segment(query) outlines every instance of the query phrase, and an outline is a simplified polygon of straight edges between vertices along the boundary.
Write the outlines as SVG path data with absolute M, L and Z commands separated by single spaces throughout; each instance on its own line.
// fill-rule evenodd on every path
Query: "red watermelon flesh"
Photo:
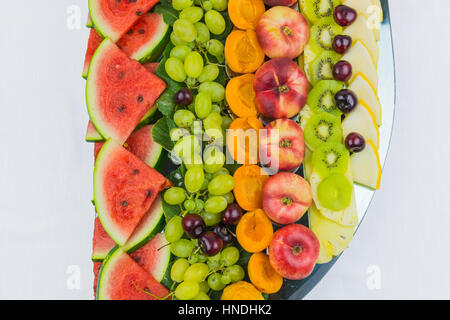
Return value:
M 92 21 L 101 34 L 105 37 L 107 37 L 116 42 L 132 27 L 139 18 L 150 10 L 160 0 L 124 0 L 120 1 L 116 0 L 89 0 L 89 9 Z
M 116 245 L 116 244 L 104 229 L 101 223 L 99 218 L 97 217 L 94 222 L 93 250 L 92 257 L 92 261 L 100 261 L 104 259 L 107 255 Z
M 96 161 L 98 154 L 100 151 L 104 143 L 105 142 L 98 142 L 94 143 L 94 160 Z
M 94 262 L 93 265 L 94 280 L 93 284 L 94 298 L 96 298 L 96 294 L 98 281 L 98 277 L 100 269 L 102 265 L 102 262 Z
M 170 181 L 120 145 L 109 139 L 103 146 L 98 156 L 95 167 L 94 174 L 94 199 L 99 217 L 103 226 L 113 240 L 122 247 L 126 242 L 143 217 L 149 210 L 158 193 L 171 185 Z
M 90 63 L 94 54 L 96 50 L 103 40 L 103 38 L 99 35 L 95 29 L 96 28 L 91 28 L 88 43 L 86 54 L 85 56 L 84 67 L 82 75 L 85 79 L 87 77 Z
M 154 73 L 155 73 L 157 68 L 158 68 L 159 64 L 159 62 L 151 62 L 147 63 L 144 63 L 143 65 L 149 72 Z
M 122 145 L 136 127 L 147 111 L 152 107 L 156 100 L 166 88 L 165 82 L 147 70 L 135 60 L 131 59 L 112 42 L 106 38 L 97 50 L 92 60 L 86 87 L 87 104 L 90 118 L 98 131 L 106 139 L 110 138 Z

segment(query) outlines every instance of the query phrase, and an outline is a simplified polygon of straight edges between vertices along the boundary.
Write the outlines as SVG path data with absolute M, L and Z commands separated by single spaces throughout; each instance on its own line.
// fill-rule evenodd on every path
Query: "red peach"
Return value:
M 269 6 L 271 7 L 278 6 L 289 6 L 289 7 L 293 5 L 298 1 L 296 0 L 264 0 L 264 3 Z

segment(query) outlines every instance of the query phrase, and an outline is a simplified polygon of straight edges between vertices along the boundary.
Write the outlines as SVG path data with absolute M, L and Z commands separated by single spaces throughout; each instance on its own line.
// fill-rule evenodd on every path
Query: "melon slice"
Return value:
M 98 280 L 99 273 L 102 265 L 102 262 L 94 262 L 93 265 L 94 280 L 93 285 L 94 295 L 94 299 L 96 299 L 96 295 Z
M 108 256 L 103 263 L 100 271 L 97 290 L 97 300 L 158 300 L 154 297 L 164 298 L 170 293 L 166 288 L 153 278 L 154 277 L 138 264 L 127 254 L 119 248 L 115 248 Z
M 136 127 L 145 114 L 152 108 L 158 107 L 154 103 L 166 87 L 164 81 L 148 71 L 135 60 L 129 58 L 110 39 L 105 39 L 98 48 L 91 62 L 86 87 L 86 99 L 90 118 L 98 132 L 106 139 L 110 138 L 122 145 Z
M 97 217 L 94 222 L 93 248 L 91 259 L 95 262 L 104 260 L 108 254 L 116 245 L 116 244 L 104 229 L 101 223 L 99 218 Z
M 91 28 L 89 37 L 88 42 L 87 50 L 86 51 L 84 64 L 82 76 L 83 78 L 87 78 L 90 64 L 94 54 L 97 49 L 101 43 L 102 43 L 103 39 L 97 32 L 95 28 Z
M 92 20 L 90 16 L 90 14 L 88 14 L 88 17 L 86 23 L 86 27 L 88 28 L 92 28 L 93 26 Z
M 159 62 L 146 62 L 148 63 L 144 63 L 143 65 L 149 72 L 154 73 L 155 73 L 159 65 Z
M 145 214 L 147 213 L 160 191 L 171 185 L 169 181 L 155 170 L 147 165 L 137 157 L 118 144 L 109 139 L 103 146 L 100 151 L 97 158 L 94 171 L 94 199 L 99 218 L 105 230 L 115 242 L 121 246 L 125 244 L 136 228 Z
M 381 127 L 382 121 L 382 114 L 381 105 L 378 97 L 374 89 L 369 82 L 365 76 L 360 73 L 354 79 L 351 83 L 348 89 L 349 89 L 356 93 L 357 97 L 365 102 L 369 107 L 374 115 L 377 125 Z
M 376 147 L 374 143 L 370 140 L 366 140 L 366 146 L 363 151 L 356 153 L 352 154 L 350 160 L 351 158 L 352 169 L 355 182 L 373 189 L 379 189 L 380 185 L 382 170 L 378 152 Z
M 370 0 L 373 6 L 376 8 L 377 12 L 379 12 L 379 16 L 380 22 L 383 22 L 384 20 L 383 12 L 381 2 L 380 0 Z
M 358 104 L 354 110 L 346 116 L 342 123 L 343 136 L 345 140 L 348 134 L 354 132 L 358 133 L 364 137 L 366 141 L 371 139 L 375 144 L 377 149 L 379 146 L 379 130 L 374 115 L 370 109 L 364 101 L 360 99 Z
M 341 59 L 351 63 L 353 72 L 350 81 L 351 83 L 354 79 L 359 73 L 363 74 L 368 80 L 377 93 L 378 91 L 378 75 L 377 70 L 373 63 L 372 59 L 367 49 L 361 41 L 357 41 L 352 47 Z
M 85 140 L 88 142 L 95 142 L 102 141 L 104 140 L 103 136 L 100 135 L 95 127 L 91 121 L 89 121 L 86 133 Z
M 379 56 L 379 49 L 376 41 L 372 31 L 369 29 L 368 22 L 363 15 L 359 15 L 355 22 L 348 27 L 344 30 L 343 34 L 351 37 L 355 42 L 358 40 L 362 42 L 367 48 L 371 56 L 373 64 L 377 67 Z
M 380 14 L 380 8 L 372 3 L 373 0 L 345 0 L 342 4 L 349 6 L 356 10 L 359 14 L 364 16 L 368 23 L 367 26 L 374 36 L 376 41 L 380 40 L 382 10 Z
M 113 41 L 116 42 L 135 24 L 137 20 L 151 9 L 159 0 L 120 1 L 116 0 L 89 0 L 89 10 L 92 22 L 101 34 L 105 37 L 109 38 Z
M 163 16 L 157 13 L 147 13 L 140 19 L 136 23 L 126 34 L 121 37 L 117 44 L 130 58 L 137 60 L 142 63 L 156 59 L 169 38 L 169 26 L 164 21 Z
M 105 142 L 95 142 L 94 147 L 94 161 L 96 161 L 99 153 L 104 143 Z
M 164 151 L 161 145 L 160 145 L 153 140 L 152 133 L 153 125 L 147 125 L 132 133 L 126 142 L 126 148 L 144 162 L 148 165 L 153 168 L 158 167 L 158 166 L 163 158 Z

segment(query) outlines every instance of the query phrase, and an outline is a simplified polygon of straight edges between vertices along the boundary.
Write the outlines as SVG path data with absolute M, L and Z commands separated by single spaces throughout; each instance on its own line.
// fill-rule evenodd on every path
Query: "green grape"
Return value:
M 221 110 L 221 106 L 217 104 L 213 104 L 212 111 L 212 113 L 215 113 L 220 114 Z
M 193 51 L 186 56 L 184 63 L 184 68 L 186 73 L 189 77 L 196 78 L 200 75 L 203 69 L 204 62 L 202 57 L 199 52 Z
M 225 288 L 225 284 L 221 281 L 222 275 L 218 273 L 213 273 L 215 274 L 211 274 L 208 278 L 208 284 L 211 289 L 215 291 L 220 291 L 224 289 Z
M 213 256 L 208 256 L 207 258 L 207 262 L 210 268 L 210 270 L 214 270 L 220 267 L 221 255 L 221 253 L 220 252 Z
M 182 128 L 173 128 L 170 132 L 169 134 L 172 141 L 178 141 L 184 136 L 189 135 L 189 133 L 186 129 Z
M 194 24 L 194 25 L 197 31 L 197 36 L 195 40 L 197 43 L 202 44 L 207 43 L 210 39 L 210 32 L 208 28 L 205 24 L 201 22 L 198 22 Z
M 204 2 L 203 0 L 203 9 L 206 11 L 208 11 L 213 9 L 213 5 L 212 4 L 209 0 L 205 0 Z
M 180 60 L 176 58 L 171 57 L 166 60 L 165 65 L 165 69 L 170 78 L 178 82 L 183 82 L 186 78 L 186 74 L 184 68 L 183 62 Z
M 234 178 L 230 175 L 220 175 L 218 176 L 217 176 L 211 180 L 208 186 L 208 191 L 213 195 L 223 195 L 233 190 L 235 183 Z
M 200 190 L 203 191 L 207 190 L 208 185 L 209 183 L 209 179 L 208 181 L 205 177 L 205 181 L 204 179 L 202 186 Z
M 214 173 L 212 178 L 214 178 L 220 175 L 229 175 L 230 173 L 228 169 L 224 167 L 222 168 L 215 173 Z
M 196 297 L 191 300 L 203 300 L 203 301 L 207 300 L 211 300 L 209 296 L 205 293 L 200 291 Z
M 193 6 L 194 7 L 189 7 L 185 8 L 180 12 L 179 17 L 181 19 L 185 19 L 191 22 L 191 23 L 195 23 L 201 20 L 203 16 L 203 12 L 202 8 Z
M 221 282 L 225 285 L 229 285 L 227 284 L 231 283 L 231 278 L 228 274 L 224 273 L 223 275 L 222 273 Z
M 224 51 L 224 47 L 223 43 L 216 39 L 212 39 L 208 41 L 206 45 L 207 52 L 214 56 L 218 56 L 223 55 Z
M 212 226 L 213 226 L 219 223 L 220 222 L 222 217 L 220 213 L 203 212 L 201 215 L 207 227 Z
M 199 92 L 206 92 L 210 94 L 212 102 L 220 102 L 224 100 L 225 96 L 225 88 L 220 84 L 216 82 L 208 81 L 203 83 L 202 83 L 199 88 Z
M 198 153 L 201 151 L 201 147 L 197 138 L 198 137 L 196 137 L 192 135 L 187 135 L 189 136 L 185 136 L 178 141 L 175 145 L 173 151 L 174 154 L 180 158 L 182 158 L 186 156 L 186 155 L 190 155 L 194 153 Z
M 171 253 L 178 257 L 183 258 L 187 258 L 192 252 L 195 246 L 192 242 L 186 239 L 180 239 L 176 241 L 170 244 Z
M 196 208 L 196 212 L 201 212 L 204 208 L 204 201 L 201 199 L 196 199 L 195 202 Z
M 206 262 L 208 257 L 202 253 L 198 253 L 198 261 L 201 262 Z
M 209 0 L 212 4 L 214 9 L 218 11 L 224 11 L 226 10 L 228 5 L 228 1 L 226 0 Z
M 182 226 L 182 218 L 179 216 L 173 216 L 168 222 L 165 229 L 164 236 L 165 234 L 165 239 L 170 243 L 172 243 L 178 241 L 183 236 L 184 232 L 184 230 Z
M 184 9 L 193 5 L 194 1 L 195 0 L 172 0 L 172 5 L 175 10 L 180 11 Z
M 192 50 L 191 48 L 186 45 L 176 45 L 170 52 L 170 57 L 173 57 L 179 59 L 179 60 L 184 62 L 186 57 Z
M 201 189 L 204 179 L 204 172 L 202 168 L 196 167 L 192 167 L 194 168 L 189 168 L 186 173 L 185 176 L 184 180 L 186 188 L 188 192 L 193 193 L 197 192 Z
M 220 113 L 210 113 L 208 117 L 208 120 L 213 122 L 214 124 L 213 128 L 221 128 L 222 121 L 223 121 L 221 116 Z
M 174 263 L 171 269 L 170 274 L 171 279 L 176 282 L 181 282 L 184 280 L 184 276 L 185 272 L 189 267 L 189 262 L 185 259 L 177 259 Z
M 212 103 L 211 98 L 209 94 L 205 92 L 199 92 L 196 97 L 195 100 L 195 112 L 198 118 L 203 119 L 207 117 L 210 113 L 211 111 Z
M 188 128 L 196 118 L 194 114 L 190 111 L 185 109 L 180 109 L 175 112 L 173 120 L 178 127 L 184 128 Z
M 227 117 L 222 117 L 222 129 L 225 130 L 229 129 L 230 126 L 233 121 L 231 118 Z
M 225 198 L 221 196 L 213 196 L 209 198 L 208 198 L 205 203 L 205 208 L 206 212 L 213 213 L 219 213 L 225 210 L 228 204 Z
M 214 10 L 210 10 L 205 13 L 204 19 L 207 26 L 211 33 L 218 35 L 222 34 L 225 31 L 226 27 L 226 23 L 224 18 L 218 11 Z
M 221 258 L 222 264 L 228 267 L 235 264 L 239 259 L 240 255 L 239 251 L 236 247 L 232 246 L 230 246 L 226 248 L 221 252 Z
M 245 272 L 242 266 L 236 264 L 226 268 L 224 272 L 226 273 L 230 276 L 231 280 L 234 283 L 243 280 L 245 276 Z
M 223 54 L 216 56 L 216 58 L 218 63 L 223 63 L 225 61 L 225 57 L 224 54 Z
M 177 46 L 180 45 L 185 45 L 189 47 L 188 42 L 182 41 L 173 31 L 170 35 L 170 39 L 173 45 Z
M 195 152 L 194 152 L 189 155 L 184 156 L 183 158 L 183 162 L 187 170 L 188 169 L 195 167 L 203 168 L 203 161 L 201 155 Z
M 204 155 L 204 170 L 208 173 L 214 174 L 216 172 L 222 168 L 225 162 L 225 156 L 220 150 L 218 147 L 210 147 L 205 150 Z
M 198 255 L 193 253 L 194 254 L 191 254 L 188 258 L 189 265 L 190 264 L 194 264 L 198 262 L 199 262 L 198 257 Z
M 218 76 L 220 71 L 218 67 L 218 66 L 210 64 L 208 65 L 207 65 L 203 68 L 202 72 L 198 78 L 199 82 L 203 83 L 204 82 L 210 82 L 215 80 Z M 219 113 L 220 111 L 220 106 L 219 108 Z
M 213 144 L 222 146 L 224 142 L 224 136 L 221 128 L 213 128 L 211 129 L 207 129 L 206 128 L 205 133 L 208 138 L 209 144 Z
M 184 19 L 179 19 L 175 21 L 173 25 L 173 29 L 175 33 L 179 39 L 185 42 L 190 42 L 194 41 L 197 35 L 197 33 L 196 29 L 193 24 L 193 23 L 188 20 Z
M 180 283 L 175 290 L 175 297 L 180 300 L 190 300 L 196 297 L 200 291 L 199 290 L 199 285 L 197 282 L 189 281 L 185 281 L 181 283 Z
M 199 283 L 200 291 L 204 293 L 208 293 L 210 289 L 208 284 L 207 281 L 208 280 L 205 280 Z
M 184 201 L 186 197 L 184 189 L 179 187 L 173 187 L 164 192 L 164 199 L 168 204 L 172 205 L 176 205 L 180 204 Z
M 209 267 L 204 263 L 194 263 L 187 269 L 184 275 L 184 280 L 187 281 L 194 281 L 199 283 L 205 280 L 205 279 L 209 272 Z
M 235 198 L 232 192 L 230 192 L 222 196 L 227 200 L 227 203 L 230 204 L 234 203 L 235 199 Z
M 193 212 L 195 209 L 196 208 L 195 201 L 191 199 L 187 199 L 189 200 L 184 201 L 184 204 L 183 205 L 185 209 L 189 212 Z
M 211 129 L 213 129 L 222 130 L 221 126 L 215 121 L 213 117 L 210 117 L 212 113 L 208 116 L 208 117 L 203 120 L 203 125 L 205 129 L 205 131 Z

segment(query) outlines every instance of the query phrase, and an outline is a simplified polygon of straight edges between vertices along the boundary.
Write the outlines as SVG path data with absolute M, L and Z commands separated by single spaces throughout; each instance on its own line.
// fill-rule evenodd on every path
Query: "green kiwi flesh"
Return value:
M 315 114 L 310 118 L 308 120 L 305 126 L 304 135 L 306 144 L 313 150 L 320 146 L 322 143 L 329 142 L 342 142 L 341 118 L 325 112 Z
M 333 75 L 332 71 L 334 66 L 340 59 L 340 55 L 333 51 L 324 51 L 314 59 L 309 68 L 310 76 L 312 85 L 315 86 L 319 80 L 333 80 Z
M 314 168 L 320 176 L 325 177 L 332 173 L 338 173 L 345 174 L 348 168 L 349 158 L 349 152 L 346 148 L 342 143 L 334 142 L 328 142 L 322 144 L 317 148 L 314 151 L 312 155 L 312 163 Z
M 335 97 L 336 93 L 344 88 L 344 83 L 334 80 L 320 80 L 309 93 L 308 96 L 307 103 L 315 113 L 326 112 L 330 113 L 336 116 L 340 116 L 342 113 L 336 104 Z
M 330 175 L 320 182 L 318 186 L 317 193 L 319 199 L 321 204 L 326 208 L 334 211 L 338 211 L 342 210 L 346 208 L 350 205 L 352 192 L 352 185 L 344 175 L 339 173 L 335 173 Z
M 312 23 L 315 23 L 322 18 L 332 17 L 334 9 L 341 2 L 338 0 L 304 0 L 304 5 L 302 6 L 305 12 L 303 12 Z
M 333 18 L 323 18 L 311 27 L 310 38 L 309 42 L 312 51 L 318 54 L 325 50 L 333 50 L 333 46 L 332 46 L 335 36 L 342 34 L 343 28 L 337 24 Z

